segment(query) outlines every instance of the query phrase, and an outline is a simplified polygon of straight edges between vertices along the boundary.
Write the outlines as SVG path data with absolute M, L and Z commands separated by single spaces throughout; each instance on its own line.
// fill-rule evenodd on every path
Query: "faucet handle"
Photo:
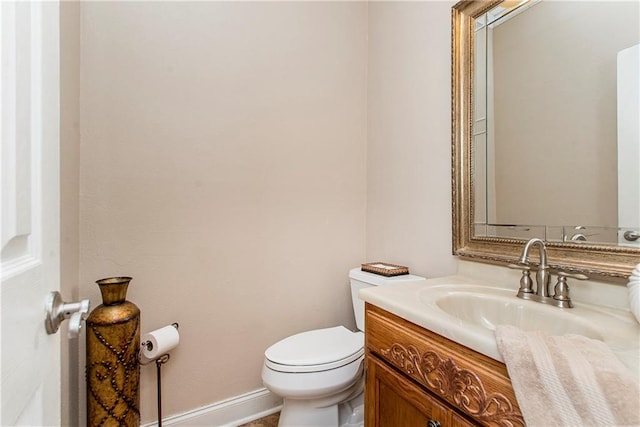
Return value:
M 514 264 L 512 263 L 507 265 L 507 267 L 511 269 L 524 270 L 530 270 L 530 266 L 528 264 L 522 263 Z
M 568 278 L 573 278 L 579 280 L 587 280 L 588 276 L 578 273 L 569 273 L 562 271 L 558 271 L 558 279 L 554 289 L 554 294 L 553 299 L 556 306 L 563 308 L 572 308 L 573 304 L 569 295 L 569 287 L 567 281 Z
M 558 273 L 557 273 L 559 277 L 573 278 L 579 280 L 587 280 L 590 278 L 589 277 L 583 274 L 579 273 L 570 273 L 563 271 L 558 271 Z
M 532 289 L 533 282 L 530 275 L 531 271 L 530 266 L 523 264 L 508 264 L 507 267 L 513 269 L 517 269 L 522 271 L 522 275 L 520 281 L 520 285 L 517 296 L 521 298 L 528 299 L 534 292 L 533 287 Z

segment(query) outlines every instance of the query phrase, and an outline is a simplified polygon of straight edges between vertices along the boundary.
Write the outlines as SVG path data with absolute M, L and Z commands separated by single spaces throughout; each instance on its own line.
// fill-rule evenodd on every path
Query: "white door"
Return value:
M 619 52 L 617 60 L 617 99 L 618 141 L 618 222 L 619 226 L 624 228 L 619 235 L 619 244 L 640 246 L 640 238 L 630 240 L 624 236 L 624 232 L 640 232 L 640 125 L 639 121 L 640 113 L 640 44 L 639 44 Z
M 0 384 L 1 402 L 0 425 L 60 425 L 60 334 L 47 335 L 44 325 L 44 306 L 49 292 L 59 288 L 59 5 L 56 1 L 37 2 L 0 0 L 0 7 L 0 98 L 1 102 L 0 125 L 1 140 L 0 161 L 1 198 L 0 205 L 1 264 L 0 305 L 1 347 Z

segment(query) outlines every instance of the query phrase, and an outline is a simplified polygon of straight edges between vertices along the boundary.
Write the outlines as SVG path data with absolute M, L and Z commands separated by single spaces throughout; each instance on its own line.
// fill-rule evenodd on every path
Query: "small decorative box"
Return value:
M 363 271 L 372 273 L 388 277 L 409 274 L 409 267 L 392 264 L 381 262 L 375 262 L 373 263 L 367 263 L 361 265 L 361 270 Z

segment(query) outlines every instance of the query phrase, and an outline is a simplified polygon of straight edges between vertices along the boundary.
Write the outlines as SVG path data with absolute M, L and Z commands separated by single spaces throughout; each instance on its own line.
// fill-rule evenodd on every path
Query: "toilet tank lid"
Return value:
M 378 286 L 382 286 L 397 283 L 418 282 L 427 280 L 423 277 L 409 274 L 389 277 L 387 277 L 376 274 L 363 271 L 358 267 L 350 270 L 349 274 L 349 278 L 373 285 Z
M 364 348 L 364 336 L 362 332 L 353 332 L 342 326 L 308 331 L 288 337 L 274 344 L 265 351 L 265 357 L 271 361 L 283 365 L 301 366 L 320 365 L 339 361 L 357 353 Z

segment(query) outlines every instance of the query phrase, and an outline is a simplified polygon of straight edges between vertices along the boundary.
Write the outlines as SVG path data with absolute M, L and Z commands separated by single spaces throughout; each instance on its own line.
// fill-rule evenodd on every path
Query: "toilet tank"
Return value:
M 359 268 L 352 268 L 349 273 L 352 300 L 357 328 L 361 331 L 365 331 L 364 320 L 364 301 L 358 297 L 358 291 L 364 288 L 374 286 L 382 286 L 399 283 L 407 283 L 425 281 L 424 277 L 413 275 L 404 275 L 387 277 L 363 271 Z

